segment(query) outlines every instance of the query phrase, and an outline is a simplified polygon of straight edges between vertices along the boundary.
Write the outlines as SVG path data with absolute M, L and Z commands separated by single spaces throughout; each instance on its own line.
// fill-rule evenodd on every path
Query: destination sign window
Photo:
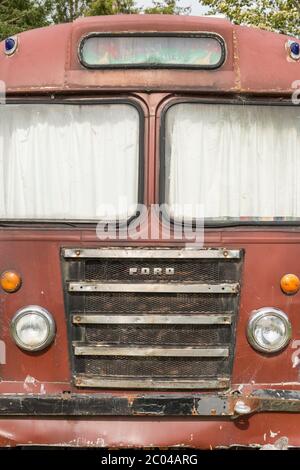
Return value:
M 212 34 L 190 34 L 180 35 L 172 33 L 166 35 L 139 35 L 135 34 L 123 35 L 94 34 L 83 39 L 80 48 L 80 59 L 83 65 L 89 68 L 185 68 L 196 68 L 211 69 L 220 67 L 225 59 L 225 45 L 223 40 L 220 36 Z

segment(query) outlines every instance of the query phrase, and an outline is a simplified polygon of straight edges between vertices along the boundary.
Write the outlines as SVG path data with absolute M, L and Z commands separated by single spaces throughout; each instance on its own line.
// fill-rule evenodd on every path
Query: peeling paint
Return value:
M 83 447 L 107 447 L 103 438 L 99 437 L 95 440 L 90 440 L 85 437 L 76 437 L 78 438 L 72 440 L 65 443 L 53 444 L 55 445 L 62 446 Z
M 1 365 L 5 365 L 6 363 L 6 346 L 4 341 L 0 340 L 0 363 Z
M 287 437 L 283 437 L 279 439 L 273 444 L 266 444 L 261 447 L 261 450 L 288 450 L 288 447 L 289 441 Z
M 3 438 L 11 440 L 14 440 L 14 435 L 9 432 L 8 432 L 4 430 L 0 430 L 0 437 Z
M 31 384 L 32 385 L 36 385 L 37 381 L 38 382 L 34 377 L 27 375 L 29 376 L 26 376 L 24 383 L 24 389 L 27 391 Z
M 299 388 L 299 382 L 297 381 L 288 381 L 286 382 L 281 382 L 263 383 L 259 383 L 259 387 L 267 386 L 268 388 L 276 386 L 280 386 L 284 387 L 289 386 L 298 386 Z
M 292 344 L 292 349 L 296 349 L 292 355 L 291 358 L 292 363 L 292 367 L 295 368 L 300 364 L 300 341 L 298 340 L 294 340 Z
M 46 394 L 46 389 L 44 384 L 40 382 L 35 378 L 29 375 L 27 376 L 26 376 L 23 386 L 24 390 L 29 393 L 36 393 L 44 395 Z

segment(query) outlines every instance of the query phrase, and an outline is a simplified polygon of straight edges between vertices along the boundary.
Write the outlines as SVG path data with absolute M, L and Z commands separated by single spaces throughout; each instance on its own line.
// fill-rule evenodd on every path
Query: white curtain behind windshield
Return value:
M 0 219 L 46 219 L 97 220 L 105 217 L 112 218 L 116 216 L 127 217 L 134 213 L 138 200 L 139 134 L 139 114 L 133 106 L 122 104 L 84 105 L 26 105 L 2 105 L 0 115 Z
M 175 216 L 190 215 L 196 212 L 196 204 L 203 204 L 204 217 L 215 219 L 253 219 L 300 218 L 300 109 L 296 106 L 269 106 L 205 104 L 176 104 L 167 111 L 166 119 L 166 201 L 170 206 L 171 213 Z

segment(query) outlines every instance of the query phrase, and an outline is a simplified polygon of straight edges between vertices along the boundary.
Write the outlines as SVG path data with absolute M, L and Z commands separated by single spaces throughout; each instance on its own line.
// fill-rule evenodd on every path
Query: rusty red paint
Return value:
M 19 292 L 13 295 L 1 293 L 1 310 L 2 338 L 7 344 L 7 365 L 2 367 L 1 379 L 23 381 L 28 374 L 40 381 L 49 381 L 49 376 L 53 382 L 69 382 L 70 378 L 66 333 L 59 253 L 62 246 L 74 246 L 75 235 L 70 231 L 29 231 L 18 231 L 18 237 L 24 240 L 6 241 L 15 234 L 7 230 L 0 230 L 0 270 L 4 270 L 8 264 L 22 273 L 23 285 Z M 206 246 L 225 246 L 229 248 L 244 248 L 246 253 L 244 267 L 243 286 L 241 292 L 241 302 L 237 334 L 237 340 L 233 379 L 234 384 L 246 383 L 265 384 L 299 381 L 299 368 L 292 365 L 293 343 L 282 353 L 267 358 L 253 350 L 245 339 L 245 329 L 251 310 L 270 305 L 282 309 L 290 316 L 296 340 L 300 322 L 299 312 L 300 300 L 299 296 L 288 297 L 280 290 L 280 280 L 284 272 L 298 272 L 298 260 L 300 256 L 300 232 L 290 234 L 288 230 L 259 232 L 242 229 L 234 229 L 229 231 L 216 230 L 206 234 Z M 30 304 L 42 305 L 54 314 L 58 330 L 56 342 L 45 352 L 29 354 L 18 349 L 10 338 L 8 328 L 9 320 L 20 307 Z M 95 236 L 94 230 L 77 232 L 76 246 L 87 247 L 92 243 L 102 246 Z M 145 240 L 143 245 L 156 246 L 152 240 Z M 5 391 L 5 384 L 1 382 L 0 389 Z M 49 235 L 57 240 L 48 241 Z M 87 242 L 79 241 L 88 238 Z M 4 235 L 5 241 L 1 240 Z
M 176 97 L 191 94 L 196 97 L 217 93 L 231 95 L 240 93 L 283 96 L 291 93 L 292 82 L 299 78 L 299 62 L 288 61 L 285 48 L 286 36 L 233 25 L 226 20 L 200 17 L 130 15 L 83 19 L 72 24 L 55 26 L 20 34 L 20 46 L 15 56 L 7 57 L 0 51 L 0 79 L 5 81 L 10 96 L 39 94 L 47 97 L 51 93 L 98 97 L 108 91 L 114 91 L 115 97 L 122 93 L 141 104 L 145 115 L 145 177 L 144 200 L 149 205 L 158 201 L 159 153 L 159 133 L 161 112 L 165 104 Z M 32 227 L 25 229 L 0 228 L 0 270 L 13 269 L 21 274 L 23 281 L 21 289 L 13 295 L 0 292 L 0 320 L 1 338 L 6 344 L 7 363 L 0 366 L 0 393 L 54 393 L 74 391 L 81 392 L 72 385 L 70 369 L 60 259 L 60 247 L 113 246 L 99 242 L 93 229 L 40 229 Z M 295 367 L 292 358 L 297 350 L 293 341 L 298 341 L 300 328 L 300 296 L 285 296 L 280 288 L 280 278 L 290 272 L 299 275 L 300 241 L 300 228 L 276 228 L 259 230 L 240 228 L 205 230 L 205 245 L 211 247 L 244 248 L 245 257 L 232 385 L 232 390 L 246 396 L 257 388 L 299 389 L 299 366 Z M 276 413 L 255 415 L 232 422 L 226 419 L 176 418 L 95 418 L 75 420 L 39 419 L 0 419 L 0 445 L 37 444 L 61 444 L 78 446 L 139 447 L 157 447 L 184 446 L 206 448 L 221 446 L 274 443 L 279 437 L 287 436 L 291 446 L 300 446 L 299 415 Z M 77 50 L 80 39 L 91 31 L 206 31 L 219 33 L 226 40 L 228 51 L 227 61 L 219 71 L 87 71 L 78 63 Z M 282 309 L 289 315 L 293 328 L 293 339 L 284 352 L 268 358 L 254 351 L 246 341 L 245 330 L 250 311 L 268 305 Z M 57 324 L 57 336 L 55 342 L 44 352 L 29 354 L 18 349 L 9 334 L 9 321 L 19 308 L 30 304 L 41 305 L 51 311 Z M 150 239 L 146 239 L 135 246 L 173 246 L 169 241 L 158 243 Z M 128 240 L 113 245 L 130 246 Z M 133 400 L 134 395 L 124 391 L 123 395 Z
M 162 419 L 132 418 L 76 420 L 22 419 L 9 420 L 1 418 L 0 427 L 0 444 L 13 446 L 20 444 L 62 445 L 83 447 L 88 446 L 117 448 L 136 447 L 187 447 L 208 449 L 223 446 L 242 445 L 246 446 L 257 445 L 262 446 L 269 443 L 273 444 L 281 437 L 288 436 L 289 446 L 299 446 L 299 415 L 265 414 L 263 415 L 253 415 L 250 419 L 244 418 L 234 422 L 213 419 L 202 420 L 198 418 L 186 419 Z
M 62 92 L 66 93 L 78 91 L 109 90 L 155 90 L 223 92 L 272 93 L 288 93 L 292 91 L 292 82 L 299 78 L 299 62 L 288 60 L 285 45 L 289 37 L 253 28 L 237 26 L 224 19 L 205 17 L 192 17 L 160 15 L 130 15 L 126 16 L 109 16 L 80 19 L 71 24 L 59 25 L 21 33 L 18 51 L 11 57 L 7 57 L 4 53 L 0 53 L 0 79 L 6 83 L 7 91 L 20 93 L 31 92 L 39 93 Z M 95 71 L 86 70 L 80 63 L 78 57 L 78 48 L 82 37 L 94 31 L 99 32 L 109 31 L 114 32 L 133 31 L 140 32 L 214 32 L 219 34 L 225 39 L 227 46 L 227 61 L 218 71 L 135 70 Z M 260 70 L 259 76 L 256 70 Z
M 0 269 L 4 269 L 8 262 L 22 273 L 24 284 L 19 292 L 13 295 L 1 294 L 1 316 L 2 338 L 7 344 L 7 365 L 1 367 L 2 380 L 0 387 L 1 393 L 51 393 L 71 390 L 67 338 L 64 321 L 64 312 L 60 268 L 59 251 L 61 246 L 90 246 L 98 243 L 93 231 L 50 230 L 46 231 L 18 231 L 17 241 L 8 241 L 14 238 L 15 231 L 0 230 Z M 292 321 L 295 340 L 299 329 L 299 297 L 285 297 L 280 288 L 280 279 L 283 272 L 298 272 L 297 260 L 300 253 L 300 233 L 283 229 L 257 232 L 244 229 L 209 231 L 206 235 L 206 246 L 243 247 L 246 252 L 240 314 L 239 318 L 232 388 L 246 394 L 252 389 L 265 387 L 299 389 L 299 367 L 294 368 L 292 363 L 293 343 L 282 353 L 268 359 L 257 353 L 250 347 L 245 338 L 245 328 L 250 311 L 265 305 L 275 305 L 288 313 Z M 270 431 L 289 436 L 290 445 L 300 445 L 300 438 L 296 431 L 300 416 L 281 415 L 254 415 L 248 418 L 246 429 L 238 423 L 231 423 L 221 420 L 211 422 L 198 418 L 179 420 L 170 419 L 150 420 L 117 418 L 119 435 L 114 435 L 115 419 L 92 419 L 78 422 L 71 419 L 67 421 L 43 420 L 1 420 L 0 443 L 14 445 L 31 441 L 37 443 L 77 445 L 139 446 L 167 446 L 180 444 L 193 447 L 204 447 L 224 445 L 257 443 L 262 445 L 276 440 L 270 438 Z M 29 303 L 35 303 L 45 306 L 54 314 L 58 327 L 57 339 L 47 352 L 31 355 L 18 350 L 10 338 L 8 331 L 9 320 L 17 309 Z M 144 245 L 153 246 L 153 241 L 145 240 Z M 25 380 L 32 376 L 36 381 Z M 259 259 L 260 269 L 256 268 Z M 59 426 L 59 433 L 54 431 Z M 12 436 L 8 441 L 6 435 Z

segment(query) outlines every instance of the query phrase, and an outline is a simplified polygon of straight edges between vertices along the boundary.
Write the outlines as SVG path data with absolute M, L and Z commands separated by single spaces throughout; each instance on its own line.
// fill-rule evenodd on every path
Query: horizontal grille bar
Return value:
M 85 315 L 75 314 L 72 318 L 73 324 L 84 324 L 107 325 L 122 324 L 126 325 L 131 324 L 149 324 L 151 325 L 156 324 L 163 325 L 161 324 L 178 325 L 218 325 L 216 324 L 225 325 L 230 325 L 232 321 L 231 315 L 216 315 L 212 314 L 208 315 L 192 315 L 188 314 L 180 315 L 162 315 L 158 314 L 154 315 L 147 314 L 137 315 L 105 315 L 101 314 L 93 315 Z
M 78 343 L 74 342 L 75 350 L 75 355 L 86 356 L 122 356 L 157 357 L 228 357 L 229 353 L 229 348 L 180 348 L 138 347 L 118 347 L 107 345 L 106 346 L 100 345 L 88 346 L 82 345 L 78 345 Z
M 101 283 L 89 281 L 90 282 L 69 282 L 69 292 L 133 292 L 137 293 L 142 292 L 165 293 L 199 293 L 236 294 L 239 290 L 239 283 L 206 284 L 190 284 L 168 283 L 163 284 L 155 283 L 140 283 L 136 284 L 122 283 Z
M 183 258 L 190 259 L 196 258 L 207 259 L 240 259 L 241 255 L 241 250 L 228 250 L 224 248 L 218 249 L 202 249 L 198 250 L 190 249 L 191 250 L 184 249 L 180 250 L 164 249 L 104 249 L 100 248 L 90 249 L 82 249 L 78 248 L 72 249 L 67 248 L 62 250 L 62 253 L 65 258 L 133 258 L 137 259 L 150 258 L 158 258 L 179 259 Z
M 119 377 L 115 377 L 111 378 L 98 376 L 96 377 L 91 377 L 83 375 L 77 375 L 75 378 L 75 385 L 78 387 L 91 387 L 114 389 L 130 388 L 135 389 L 223 389 L 229 387 L 230 381 L 228 378 L 222 378 L 203 380 L 189 380 L 177 378 L 172 380 L 148 379 L 143 378 L 142 380 Z

